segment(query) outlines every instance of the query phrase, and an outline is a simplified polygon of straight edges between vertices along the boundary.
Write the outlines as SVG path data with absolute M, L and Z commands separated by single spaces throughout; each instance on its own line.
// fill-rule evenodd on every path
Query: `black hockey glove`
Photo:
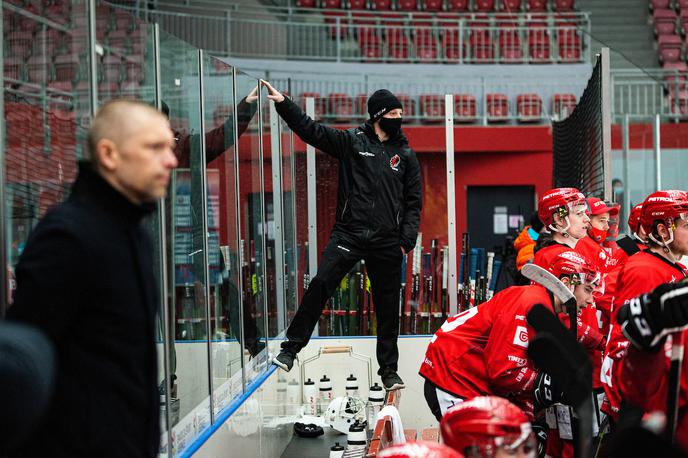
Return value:
M 544 458 L 546 455 L 546 448 L 548 433 L 548 427 L 547 423 L 543 420 L 537 420 L 532 423 L 532 429 L 537 441 L 537 448 L 538 458 Z
M 563 387 L 553 379 L 553 377 L 543 371 L 540 371 L 537 376 L 534 383 L 535 411 L 552 406 L 553 404 L 560 403 L 565 404 L 565 396 Z
M 673 332 L 679 331 L 688 326 L 688 284 L 685 280 L 679 283 L 666 283 L 659 286 L 650 293 L 642 295 L 629 301 L 620 308 L 617 317 L 617 321 L 621 326 L 624 334 L 635 347 L 643 350 L 656 351 L 662 347 L 665 336 Z

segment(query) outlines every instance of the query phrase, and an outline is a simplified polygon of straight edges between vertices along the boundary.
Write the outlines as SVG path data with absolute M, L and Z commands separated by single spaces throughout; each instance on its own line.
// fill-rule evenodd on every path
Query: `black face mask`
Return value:
M 380 128 L 387 134 L 389 138 L 394 138 L 399 132 L 401 128 L 402 122 L 402 118 L 386 118 L 384 117 L 380 119 L 379 124 Z

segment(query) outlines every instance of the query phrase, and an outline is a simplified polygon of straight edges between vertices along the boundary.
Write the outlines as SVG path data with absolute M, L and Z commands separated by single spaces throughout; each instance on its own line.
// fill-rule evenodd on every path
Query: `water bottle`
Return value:
M 342 446 L 337 442 L 335 442 L 335 443 L 330 449 L 330 451 L 329 458 L 342 458 L 344 454 L 344 447 Z
M 350 397 L 358 397 L 358 382 L 356 377 L 352 374 L 350 374 L 350 375 L 346 380 L 346 395 Z
M 349 433 L 347 435 L 347 450 L 364 450 L 367 446 L 367 441 L 366 422 L 361 422 L 357 421 L 351 425 L 349 429 Z
M 370 387 L 369 394 L 367 410 L 368 426 L 372 430 L 377 420 L 377 415 L 380 411 L 384 403 L 385 393 L 382 387 L 375 382 L 373 386 Z
M 287 384 L 287 404 L 289 411 L 290 415 L 298 415 L 300 410 L 300 398 L 299 400 L 300 392 L 300 387 L 298 382 L 294 378 Z
M 326 411 L 329 404 L 334 398 L 333 393 L 331 380 L 324 374 L 319 383 L 320 410 L 321 413 Z
M 281 373 L 278 377 L 276 390 L 277 392 L 277 415 L 286 415 L 286 409 L 285 405 L 287 400 L 287 381 Z
M 306 410 L 304 414 L 314 416 L 318 414 L 317 409 L 318 400 L 317 391 L 315 386 L 315 382 L 309 378 L 304 384 L 303 391 L 303 397 Z

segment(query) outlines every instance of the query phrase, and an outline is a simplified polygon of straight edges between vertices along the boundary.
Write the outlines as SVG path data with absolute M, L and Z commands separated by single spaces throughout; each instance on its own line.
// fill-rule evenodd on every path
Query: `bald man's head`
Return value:
M 177 160 L 173 153 L 174 139 L 167 119 L 164 115 L 145 103 L 131 100 L 113 100 L 103 105 L 96 115 L 89 133 L 88 140 L 92 163 L 96 171 L 109 183 L 131 201 L 138 204 L 155 200 L 164 197 L 171 170 L 177 166 Z

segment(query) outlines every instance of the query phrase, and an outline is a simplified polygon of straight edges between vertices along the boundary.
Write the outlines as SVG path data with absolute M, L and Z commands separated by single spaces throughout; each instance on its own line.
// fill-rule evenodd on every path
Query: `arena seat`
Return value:
M 679 18 L 679 22 L 680 32 L 685 36 L 687 31 L 688 33 L 688 7 L 684 8 L 683 7 L 680 11 Z
M 112 54 L 108 54 L 103 57 L 101 66 L 102 70 L 101 74 L 103 81 L 112 82 L 119 82 L 121 78 L 122 60 L 120 57 Z
M 3 62 L 3 70 L 5 78 L 9 78 L 20 81 L 24 80 L 26 70 L 24 60 L 20 58 L 16 57 L 6 57 Z
M 680 35 L 660 35 L 658 38 L 659 60 L 663 63 L 678 62 L 681 58 L 681 53 L 683 44 Z
M 325 24 L 332 24 L 328 29 L 329 35 L 331 39 L 336 39 L 339 34 L 339 38 L 346 38 L 348 34 L 348 24 L 346 18 L 346 13 L 342 11 L 323 11 L 324 20 Z M 339 28 L 336 24 L 339 19 Z
M 676 23 L 677 17 L 676 12 L 670 9 L 655 9 L 653 12 L 653 20 L 655 28 L 655 34 L 658 35 L 667 34 L 671 34 L 675 33 L 676 27 Z
M 688 91 L 681 91 L 676 95 L 670 95 L 668 98 L 668 102 L 671 108 L 672 113 L 682 115 L 688 115 Z
M 678 93 L 686 88 L 686 82 L 687 78 L 686 71 L 688 71 L 688 65 L 684 62 L 672 62 L 663 64 L 663 69 L 673 73 L 668 73 L 664 76 L 664 80 L 666 89 L 669 94 L 674 94 Z
M 327 96 L 327 100 L 329 103 L 329 108 L 328 115 L 333 122 L 351 122 L 354 115 L 354 103 L 352 97 L 347 94 L 341 93 L 332 93 Z
M 360 119 L 367 120 L 369 116 L 367 110 L 367 104 L 368 94 L 359 94 L 355 96 L 355 105 L 357 117 Z
M 129 44 L 129 31 L 125 30 L 113 30 L 108 32 L 105 39 L 106 39 L 107 44 L 111 49 L 115 49 L 124 51 L 128 48 Z
M 556 114 L 560 119 L 566 117 L 572 113 L 575 108 L 577 101 L 575 94 L 554 94 L 552 101 L 552 114 Z
M 447 10 L 453 12 L 463 12 L 468 11 L 469 5 L 469 0 L 449 0 L 447 4 Z
M 511 63 L 519 63 L 523 61 L 523 56 L 521 46 L 520 33 L 518 29 L 512 26 L 503 26 L 499 31 L 499 42 L 500 62 Z
M 454 97 L 454 101 L 455 119 L 459 122 L 474 122 L 477 118 L 477 108 L 475 96 L 468 94 L 456 94 Z
M 541 120 L 543 115 L 543 110 L 542 101 L 539 95 L 531 93 L 532 94 L 521 94 L 517 96 L 517 109 L 518 121 L 523 122 L 536 122 Z
M 475 9 L 479 12 L 493 12 L 495 9 L 495 0 L 475 0 Z
M 413 41 L 414 42 L 415 56 L 419 62 L 432 62 L 437 61 L 438 55 L 438 46 L 432 29 L 416 29 Z
M 670 7 L 670 0 L 650 0 L 649 5 L 650 10 L 652 11 L 656 9 L 669 9 Z
M 305 113 L 306 107 L 306 98 L 310 97 L 314 98 L 314 120 L 321 120 L 326 111 L 325 109 L 326 101 L 322 98 L 320 94 L 315 92 L 305 92 L 300 94 L 299 99 L 299 103 L 301 108 Z
M 393 62 L 407 62 L 409 59 L 409 43 L 404 29 L 398 28 L 388 28 L 386 31 L 387 55 L 388 59 Z
M 445 61 L 452 62 L 458 62 L 461 58 L 462 54 L 464 50 L 460 49 L 459 29 L 450 29 L 444 31 L 441 40 L 442 47 L 445 59 Z M 462 46 L 466 46 L 465 41 Z
M 55 79 L 59 81 L 67 81 L 74 82 L 79 78 L 80 62 L 78 55 L 72 54 L 62 54 L 56 56 L 54 61 L 55 75 Z
M 301 8 L 315 8 L 316 6 L 316 0 L 296 0 L 296 5 Z
M 505 94 L 495 93 L 487 94 L 486 98 L 487 104 L 487 120 L 490 122 L 499 122 L 508 120 L 509 110 L 508 98 Z
M 145 67 L 144 62 L 143 56 L 135 54 L 131 54 L 124 57 L 125 76 L 127 81 L 138 82 L 142 82 L 145 76 L 143 72 Z
M 52 64 L 46 61 L 45 57 L 39 54 L 31 57 L 26 61 L 26 67 L 28 79 L 29 82 L 41 84 L 42 83 L 46 83 L 52 78 Z
M 569 63 L 576 62 L 580 62 L 582 58 L 582 41 L 575 24 L 571 24 L 567 25 L 561 25 L 557 32 L 557 38 L 559 57 L 559 61 Z
M 421 123 L 437 123 L 442 121 L 445 113 L 444 108 L 444 103 L 440 95 L 432 94 L 424 94 L 419 96 L 419 112 Z
M 688 8 L 688 0 L 676 0 L 675 3 L 675 5 L 680 9 L 678 10 L 683 10 L 687 8 Z
M 382 57 L 382 45 L 377 33 L 377 29 L 373 28 L 359 29 L 359 37 L 358 37 L 362 60 L 367 61 L 381 61 Z
M 367 0 L 349 0 L 349 9 L 356 10 L 364 10 L 368 8 L 367 5 Z
M 421 0 L 421 6 L 422 10 L 429 12 L 438 12 L 442 11 L 443 7 L 443 1 L 441 0 Z
M 528 0 L 527 5 L 527 10 L 530 12 L 546 12 L 547 10 L 547 0 Z
M 574 9 L 574 0 L 554 0 L 553 3 L 553 10 L 559 12 L 564 12 L 573 11 Z
M 15 57 L 23 59 L 27 58 L 31 50 L 31 45 L 33 41 L 33 35 L 30 31 L 15 30 L 5 35 L 5 39 L 7 42 L 7 48 L 9 56 Z
M 341 9 L 342 7 L 342 0 L 323 0 L 321 4 L 321 7 L 327 9 Z
M 550 61 L 550 43 L 549 32 L 546 23 L 531 23 L 528 32 L 529 56 L 529 61 L 532 63 L 546 63 Z
M 416 114 L 416 102 L 414 98 L 409 95 L 401 93 L 403 94 L 396 94 L 397 98 L 400 102 L 403 108 L 403 112 L 402 117 L 404 123 L 409 123 L 414 121 Z
M 372 9 L 380 11 L 388 11 L 392 10 L 392 0 L 371 0 L 372 8 Z
M 66 92 L 71 93 L 73 89 L 73 83 L 70 81 L 53 81 L 48 84 L 49 89 L 56 91 L 62 92 Z
M 418 0 L 398 0 L 398 10 L 403 11 L 417 11 L 418 9 Z
M 501 9 L 505 12 L 520 12 L 522 8 L 522 0 L 502 0 L 501 5 Z
M 51 56 L 54 55 L 56 49 L 60 47 L 62 42 L 61 33 L 59 30 L 52 28 L 39 30 L 35 35 L 33 41 L 33 54 L 43 54 L 47 56 Z

